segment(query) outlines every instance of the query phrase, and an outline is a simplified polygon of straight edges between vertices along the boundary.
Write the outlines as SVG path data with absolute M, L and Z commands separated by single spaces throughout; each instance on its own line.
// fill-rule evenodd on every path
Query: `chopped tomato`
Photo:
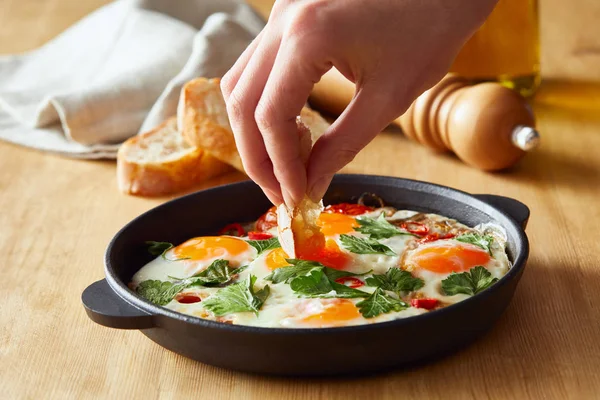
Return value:
M 438 305 L 439 301 L 436 299 L 412 299 L 411 302 L 411 306 L 417 308 L 421 308 L 425 309 L 430 310 L 434 308 Z
M 426 225 L 422 223 L 410 221 L 406 221 L 408 222 L 401 222 L 400 227 L 404 229 L 413 234 L 420 236 L 425 236 L 429 231 L 429 227 Z
M 332 240 L 327 240 L 325 247 L 309 247 L 306 249 L 302 249 L 303 252 L 297 253 L 297 258 L 305 260 L 315 261 L 319 262 L 325 266 L 335 269 L 342 270 L 351 262 L 351 257 L 340 250 L 340 249 L 336 242 Z
M 251 240 L 265 240 L 269 239 L 273 237 L 273 235 L 267 232 L 262 232 L 252 231 L 248 233 L 248 238 Z
M 455 235 L 450 233 L 439 235 L 441 234 L 435 233 L 431 233 L 418 240 L 419 243 L 424 243 L 431 242 L 443 239 L 449 239 L 455 237 Z
M 344 203 L 338 203 L 340 204 L 331 205 L 327 206 L 324 211 L 330 213 L 335 213 L 349 215 L 360 215 L 374 210 L 373 207 L 366 206 L 358 204 Z
M 184 304 L 188 304 L 200 302 L 201 298 L 199 296 L 192 294 L 180 293 L 176 295 L 175 300 L 180 303 Z
M 364 286 L 364 284 L 360 279 L 353 277 L 343 277 L 335 280 L 336 283 L 342 284 L 347 286 L 351 288 L 358 288 L 362 286 Z
M 228 225 L 227 225 L 219 231 L 219 235 L 225 235 L 236 236 L 240 237 L 244 235 L 245 232 L 242 226 L 238 223 L 233 223 Z
M 256 230 L 260 232 L 264 232 L 269 230 L 277 226 L 277 219 L 276 208 L 277 207 L 273 206 L 264 214 L 257 220 L 256 225 Z

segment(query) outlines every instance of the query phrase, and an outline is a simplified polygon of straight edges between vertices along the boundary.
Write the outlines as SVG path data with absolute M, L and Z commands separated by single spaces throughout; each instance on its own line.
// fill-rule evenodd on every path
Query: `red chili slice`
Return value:
M 366 206 L 358 204 L 344 203 L 338 203 L 340 204 L 331 205 L 327 206 L 324 211 L 330 213 L 336 213 L 348 215 L 360 215 L 374 210 L 373 207 Z
M 276 207 L 273 206 L 264 214 L 257 220 L 256 225 L 256 230 L 262 232 L 267 231 L 277 226 L 277 220 Z
M 360 279 L 353 277 L 343 277 L 335 280 L 336 283 L 342 284 L 354 289 L 359 287 L 364 286 L 364 281 L 363 283 Z
M 439 301 L 436 299 L 412 299 L 411 302 L 411 306 L 417 308 L 421 308 L 425 309 L 430 310 L 434 308 L 438 305 Z
M 262 232 L 252 231 L 248 233 L 248 238 L 251 240 L 266 240 L 272 238 L 273 236 L 272 234 L 267 232 Z
M 181 293 L 176 295 L 175 300 L 180 303 L 185 304 L 190 304 L 194 303 L 201 302 L 201 298 L 198 295 Z
M 240 237 L 244 235 L 245 232 L 242 226 L 238 223 L 233 223 L 228 225 L 227 225 L 219 231 L 219 235 L 227 235 L 236 236 Z
M 409 222 L 405 222 L 401 223 L 400 227 L 404 229 L 413 234 L 420 236 L 426 236 L 429 231 L 429 227 L 423 223 L 408 221 Z
M 456 235 L 448 233 L 447 234 L 441 235 L 436 233 L 432 233 L 425 236 L 421 239 L 418 240 L 419 243 L 425 243 L 439 240 L 444 239 L 449 239 L 455 237 Z

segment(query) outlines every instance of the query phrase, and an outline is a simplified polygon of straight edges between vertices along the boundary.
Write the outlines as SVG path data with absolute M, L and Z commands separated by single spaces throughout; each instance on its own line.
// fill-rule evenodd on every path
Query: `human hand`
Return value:
M 414 99 L 441 79 L 447 71 L 461 47 L 491 12 L 497 0 L 278 0 L 265 27 L 220 82 L 237 145 L 247 174 L 260 185 L 269 199 L 278 206 L 283 200 L 289 207 L 298 204 L 306 193 L 316 202 L 323 196 L 334 174 L 351 161 L 383 128 L 407 109 Z M 301 156 L 296 120 L 314 85 L 333 66 L 356 85 L 355 96 L 346 109 L 325 134 L 316 142 L 306 166 Z

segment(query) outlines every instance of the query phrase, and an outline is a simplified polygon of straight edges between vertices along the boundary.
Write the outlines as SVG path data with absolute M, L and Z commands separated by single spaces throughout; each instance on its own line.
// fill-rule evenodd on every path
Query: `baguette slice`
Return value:
M 231 129 L 224 99 L 220 87 L 220 79 L 197 78 L 186 83 L 182 89 L 178 106 L 178 125 L 186 141 L 195 146 L 204 149 L 218 159 L 233 166 L 244 173 L 242 162 L 236 147 L 234 136 Z M 330 124 L 317 112 L 305 106 L 300 115 L 302 121 L 310 130 L 313 143 L 326 131 Z
M 201 149 L 191 145 L 186 142 L 177 128 L 177 121 L 175 117 L 167 120 L 149 132 L 128 139 L 119 149 L 117 159 L 117 177 L 119 189 L 122 193 L 144 196 L 162 196 L 186 190 L 203 181 L 232 170 L 230 166 L 220 161 Z

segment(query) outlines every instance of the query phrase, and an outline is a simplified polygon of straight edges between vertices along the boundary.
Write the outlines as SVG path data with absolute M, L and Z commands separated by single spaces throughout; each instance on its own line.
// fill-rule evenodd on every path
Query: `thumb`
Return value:
M 352 101 L 325 134 L 318 139 L 314 146 L 308 163 L 307 178 L 308 195 L 314 201 L 319 201 L 325 193 L 335 173 L 351 162 L 358 153 L 380 132 L 393 120 L 404 112 L 410 104 L 406 95 L 399 96 L 391 94 L 389 89 L 375 84 L 358 88 Z

